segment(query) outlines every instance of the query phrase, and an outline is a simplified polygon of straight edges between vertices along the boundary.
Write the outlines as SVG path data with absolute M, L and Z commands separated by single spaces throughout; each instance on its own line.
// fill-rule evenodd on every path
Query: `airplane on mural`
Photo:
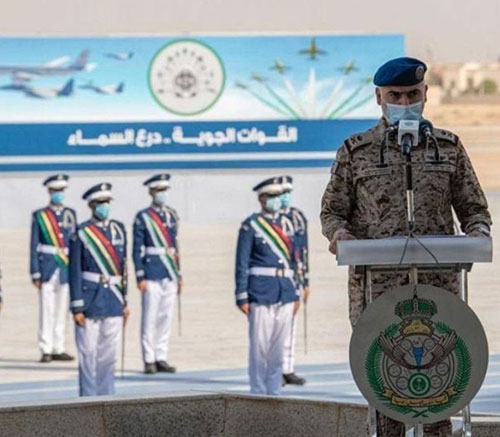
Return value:
M 35 87 L 28 85 L 27 81 L 18 80 L 11 83 L 11 84 L 0 86 L 0 90 L 9 91 L 16 91 L 23 92 L 26 96 L 34 98 L 47 99 L 59 97 L 68 97 L 74 93 L 74 79 L 70 78 L 63 86 L 55 87 Z
M 251 80 L 253 80 L 257 82 L 262 83 L 268 80 L 264 77 L 258 73 L 254 72 L 251 75 Z
M 68 75 L 83 71 L 92 71 L 96 66 L 96 64 L 87 63 L 90 52 L 87 48 L 86 50 L 82 51 L 76 60 L 71 65 L 65 65 L 70 61 L 70 57 L 66 56 L 48 62 L 44 64 L 36 65 L 12 65 L 0 64 L 0 74 L 10 74 L 14 79 L 28 81 L 45 76 L 53 76 Z
M 270 67 L 271 70 L 275 70 L 276 71 L 280 74 L 282 74 L 284 73 L 292 67 L 287 66 L 278 59 L 275 59 L 274 65 Z
M 91 80 L 87 84 L 79 86 L 80 89 L 85 89 L 95 91 L 96 93 L 108 95 L 113 95 L 122 93 L 125 85 L 123 81 L 118 84 L 114 84 L 99 86 L 95 85 Z
M 359 68 L 355 66 L 354 60 L 350 60 L 343 66 L 338 69 L 343 72 L 346 75 L 354 71 L 359 71 Z
M 103 55 L 106 57 L 120 61 L 124 61 L 128 60 L 132 58 L 134 54 L 134 52 L 130 51 L 131 52 L 127 52 L 107 53 Z
M 315 38 L 312 38 L 309 47 L 306 49 L 301 50 L 300 49 L 299 54 L 305 54 L 309 56 L 311 60 L 316 60 L 318 55 L 325 55 L 327 52 L 323 50 L 317 48 L 316 42 Z

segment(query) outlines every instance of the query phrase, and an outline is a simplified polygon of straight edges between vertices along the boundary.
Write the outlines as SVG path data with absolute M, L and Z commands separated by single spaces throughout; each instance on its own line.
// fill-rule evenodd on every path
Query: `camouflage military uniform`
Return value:
M 322 200 L 321 220 L 323 234 L 332 242 L 337 233 L 347 231 L 358 239 L 375 239 L 408 234 L 406 202 L 405 158 L 401 153 L 395 138 L 388 137 L 381 157 L 381 146 L 388 125 L 383 117 L 375 127 L 365 132 L 354 135 L 347 139 L 337 154 L 336 161 Z M 434 134 L 438 141 L 444 162 L 438 165 L 428 162 L 433 159 L 434 149 L 426 150 L 425 144 L 420 144 L 412 149 L 412 163 L 415 209 L 415 235 L 443 235 L 454 234 L 452 206 L 465 233 L 481 228 L 490 229 L 491 219 L 487 207 L 487 202 L 465 150 L 458 137 L 450 132 L 435 128 Z M 355 273 L 352 266 L 349 272 L 349 314 L 351 325 L 355 325 L 364 308 L 363 276 Z M 377 298 L 386 290 L 408 283 L 408 275 L 402 272 L 394 274 L 372 273 L 373 298 Z M 420 273 L 417 281 L 434 285 L 458 294 L 459 281 L 456 273 Z M 382 418 L 380 426 L 388 431 L 381 435 L 399 435 L 402 429 L 400 423 L 388 418 Z M 441 427 L 432 426 L 431 435 L 446 435 L 449 424 L 447 420 Z

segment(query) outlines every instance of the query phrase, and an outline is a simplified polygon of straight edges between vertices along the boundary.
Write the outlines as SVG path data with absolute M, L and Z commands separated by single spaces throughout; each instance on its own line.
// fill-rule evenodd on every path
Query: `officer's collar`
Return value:
M 283 212 L 281 213 L 287 214 L 291 211 L 291 207 L 289 206 L 285 208 L 284 207 L 281 211 Z
M 160 206 L 154 203 L 154 202 L 151 204 L 151 208 L 158 212 L 166 212 L 166 206 Z
M 93 223 L 100 227 L 105 227 L 109 226 L 110 220 L 108 219 L 104 220 L 100 220 L 93 216 L 91 218 L 92 223 Z
M 54 211 L 60 211 L 64 209 L 64 205 L 63 204 L 57 205 L 50 203 L 49 204 L 49 208 L 53 210 Z
M 273 220 L 277 219 L 279 217 L 280 213 L 280 212 L 273 213 L 269 212 L 263 210 L 262 213 L 263 217 Z

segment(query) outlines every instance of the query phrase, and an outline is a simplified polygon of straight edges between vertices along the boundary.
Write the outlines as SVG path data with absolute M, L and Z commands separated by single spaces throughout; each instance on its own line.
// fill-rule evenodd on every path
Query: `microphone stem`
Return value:
M 405 168 L 406 178 L 406 186 L 407 210 L 408 224 L 409 230 L 411 233 L 414 229 L 414 224 L 415 220 L 414 215 L 414 194 L 413 189 L 412 166 L 411 153 L 409 150 L 406 156 L 406 164 Z

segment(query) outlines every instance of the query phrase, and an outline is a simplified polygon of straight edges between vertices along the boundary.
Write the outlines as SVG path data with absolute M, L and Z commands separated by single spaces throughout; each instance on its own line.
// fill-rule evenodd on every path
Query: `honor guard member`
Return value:
M 148 187 L 152 200 L 151 206 L 139 212 L 136 216 L 133 228 L 133 257 L 138 287 L 142 295 L 142 313 L 141 336 L 143 359 L 145 366 L 145 373 L 167 372 L 172 373 L 176 371 L 175 367 L 168 364 L 168 346 L 174 309 L 177 295 L 181 293 L 182 285 L 179 262 L 179 255 L 177 237 L 179 219 L 175 210 L 166 205 L 170 174 L 159 174 L 145 181 L 144 185 Z
M 79 225 L 76 233 L 71 237 L 70 252 L 70 279 L 71 309 L 74 315 L 75 325 L 75 336 L 79 362 L 79 388 L 80 396 L 104 395 L 114 394 L 114 372 L 118 346 L 122 331 L 129 314 L 126 298 L 127 284 L 126 255 L 127 249 L 126 232 L 123 223 L 110 219 L 111 183 L 102 183 L 91 188 L 82 196 L 87 201 L 92 213 L 91 219 Z
M 257 192 L 262 212 L 253 214 L 245 220 L 240 228 L 237 247 L 235 276 L 236 282 L 236 305 L 249 319 L 249 376 L 251 393 L 258 394 L 279 395 L 282 387 L 282 369 L 285 338 L 291 331 L 292 318 L 299 308 L 300 302 L 294 281 L 296 264 L 293 237 L 294 233 L 291 221 L 284 215 L 280 213 L 282 187 L 280 178 L 273 178 L 263 181 L 252 189 Z
M 337 241 L 348 239 L 373 239 L 408 235 L 406 200 L 405 162 L 395 137 L 388 128 L 401 120 L 421 120 L 428 88 L 423 79 L 427 66 L 419 60 L 405 57 L 394 59 L 381 66 L 374 77 L 377 102 L 381 106 L 383 115 L 377 125 L 365 132 L 357 133 L 346 139 L 337 153 L 335 165 L 323 196 L 321 213 L 322 231 L 330 242 L 330 250 L 335 254 Z M 414 231 L 416 235 L 446 235 L 454 233 L 453 208 L 456 213 L 464 233 L 470 236 L 480 236 L 489 235 L 491 220 L 486 200 L 470 161 L 460 139 L 452 132 L 435 128 L 433 134 L 437 143 L 427 152 L 424 140 L 412 148 L 412 163 L 415 206 L 415 218 Z M 351 267 L 349 273 L 349 312 L 351 324 L 355 325 L 365 305 L 362 284 L 363 277 Z M 394 274 L 372 273 L 373 298 L 378 298 L 384 291 L 409 283 L 407 274 L 394 272 Z M 437 286 L 458 294 L 459 286 L 457 275 L 449 272 L 419 273 L 418 282 Z M 404 436 L 405 428 L 403 424 L 377 413 L 378 436 Z M 425 435 L 452 435 L 450 420 L 424 426 Z
M 32 215 L 30 255 L 30 272 L 32 281 L 39 292 L 39 320 L 38 343 L 42 355 L 40 361 L 44 363 L 54 360 L 68 361 L 75 359 L 65 352 L 65 327 L 69 303 L 68 278 L 68 248 L 70 236 L 75 232 L 76 224 L 76 214 L 74 210 L 64 206 L 65 191 L 68 186 L 68 175 L 58 174 L 48 177 L 42 184 L 47 187 L 50 198 L 49 206 L 35 211 Z
M 295 236 L 295 250 L 297 257 L 297 278 L 296 285 L 299 293 L 302 297 L 306 305 L 310 294 L 309 281 L 308 239 L 307 220 L 303 212 L 297 208 L 291 206 L 293 185 L 293 178 L 290 176 L 282 176 L 282 187 L 281 202 L 282 208 L 281 212 L 287 216 L 292 222 Z M 285 384 L 298 385 L 303 385 L 307 382 L 304 378 L 297 376 L 294 372 L 295 344 L 297 324 L 294 316 L 291 327 L 291 332 L 285 338 L 283 362 L 283 381 Z

